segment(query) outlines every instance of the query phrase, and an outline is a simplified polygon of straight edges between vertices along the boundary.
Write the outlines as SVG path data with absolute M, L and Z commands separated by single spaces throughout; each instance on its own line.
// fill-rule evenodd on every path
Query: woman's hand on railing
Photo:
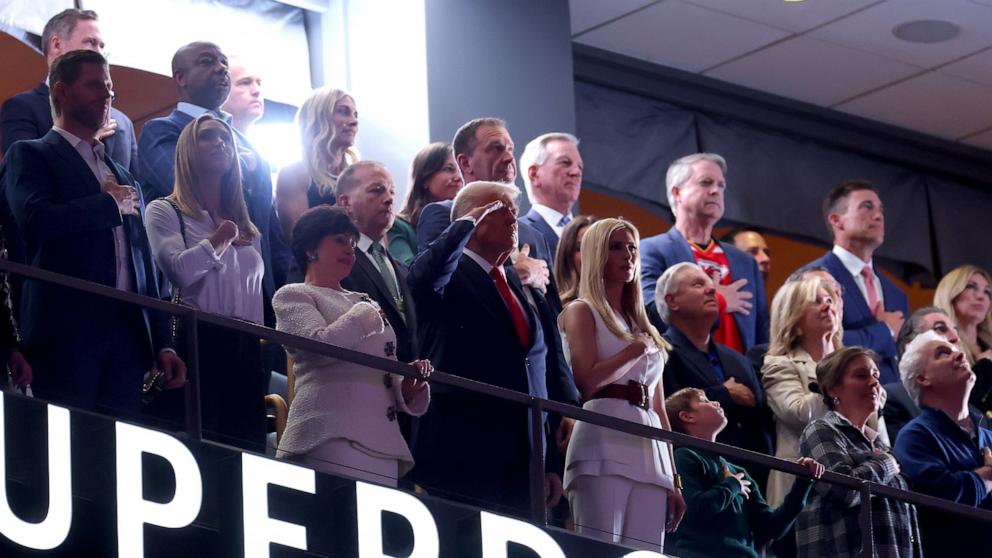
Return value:
M 819 479 L 825 471 L 825 466 L 812 458 L 806 457 L 801 457 L 796 462 L 805 467 L 814 479 Z
M 425 389 L 427 385 L 427 381 L 434 369 L 430 361 L 426 359 L 412 361 L 410 364 L 417 368 L 420 378 L 405 377 L 402 382 L 402 392 L 404 401 L 409 402 L 415 398 L 416 394 Z

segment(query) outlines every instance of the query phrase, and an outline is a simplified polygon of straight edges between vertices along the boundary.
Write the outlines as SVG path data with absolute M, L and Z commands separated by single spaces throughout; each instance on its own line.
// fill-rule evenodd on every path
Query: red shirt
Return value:
M 728 259 L 717 241 L 711 239 L 705 249 L 690 241 L 689 244 L 696 262 L 717 285 L 728 285 L 733 281 L 731 275 Z M 717 292 L 720 308 L 720 312 L 717 329 L 713 333 L 714 341 L 725 345 L 741 353 L 744 353 L 744 344 L 735 320 L 732 314 L 726 311 L 726 300 Z

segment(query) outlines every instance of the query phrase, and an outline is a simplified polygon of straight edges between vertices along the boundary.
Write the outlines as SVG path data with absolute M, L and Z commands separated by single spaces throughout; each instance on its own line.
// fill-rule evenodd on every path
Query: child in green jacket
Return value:
M 666 541 L 666 552 L 683 558 L 712 556 L 758 558 L 758 549 L 788 533 L 806 502 L 812 483 L 806 479 L 798 478 L 781 506 L 776 509 L 770 507 L 746 470 L 727 461 L 717 454 L 686 448 L 677 448 L 674 453 L 676 463 L 683 485 L 682 494 L 688 507 L 683 520 L 671 541 Z M 695 388 L 684 388 L 666 398 L 666 410 L 672 429 L 695 437 L 713 441 L 728 422 L 718 402 L 709 400 L 703 391 Z M 805 466 L 814 478 L 820 478 L 825 466 L 809 458 L 802 458 L 798 462 Z

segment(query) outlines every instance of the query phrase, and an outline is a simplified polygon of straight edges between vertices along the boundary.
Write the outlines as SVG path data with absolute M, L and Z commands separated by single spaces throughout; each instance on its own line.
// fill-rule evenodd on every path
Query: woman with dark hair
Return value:
M 868 426 L 868 419 L 879 410 L 882 389 L 874 352 L 861 347 L 848 347 L 836 351 L 824 357 L 816 366 L 817 390 L 822 396 L 827 412 L 806 427 L 800 439 L 800 455 L 820 462 L 830 471 L 908 491 L 908 483 L 900 473 L 899 463 L 888 447 L 880 441 L 877 432 Z M 797 548 L 799 556 L 815 558 L 853 558 L 861 555 L 863 535 L 859 518 L 861 495 L 859 490 L 828 483 L 817 483 L 807 506 L 799 515 L 797 530 Z M 922 555 L 920 534 L 915 506 L 894 499 L 876 496 L 871 499 L 872 533 L 870 555 L 883 558 L 914 558 Z
M 671 430 L 664 406 L 665 398 L 662 375 L 670 346 L 649 322 L 642 299 L 637 228 L 623 219 L 603 219 L 590 226 L 581 249 L 583 264 L 579 286 L 579 297 L 565 308 L 559 318 L 569 360 L 586 409 L 662 429 Z M 564 484 L 579 533 L 642 549 L 659 552 L 664 546 L 665 531 L 675 531 L 685 510 L 669 444 L 578 421 L 567 449 Z
M 553 270 L 562 305 L 564 306 L 578 297 L 579 281 L 581 270 L 581 260 L 580 253 L 582 240 L 589 226 L 598 220 L 594 216 L 580 215 L 573 218 L 564 228 L 555 256 Z
M 413 459 L 396 421 L 398 411 L 418 416 L 426 411 L 429 401 L 429 389 L 425 381 L 433 370 L 428 360 L 413 361 L 422 379 L 407 378 L 334 358 L 286 347 L 287 351 L 294 359 L 295 395 L 291 403 L 287 425 L 279 445 L 278 458 L 289 459 L 323 472 L 393 486 L 413 465 Z M 395 359 L 396 335 L 378 305 L 365 294 L 343 290 L 341 283 L 355 265 L 358 230 L 344 209 L 319 206 L 302 213 L 294 228 L 291 247 L 300 269 L 305 270 L 304 283 L 289 284 L 280 289 L 273 298 L 278 330 L 385 358 Z
M 250 220 L 243 193 L 236 138 L 227 124 L 205 113 L 184 128 L 177 142 L 174 190 L 168 197 L 152 201 L 145 211 L 145 226 L 151 248 L 157 262 L 183 303 L 204 311 L 261 324 L 263 320 L 262 278 L 264 273 L 259 231 Z M 264 400 L 265 384 L 258 341 L 227 330 L 203 325 L 200 331 L 199 345 L 203 424 L 208 436 L 227 443 L 259 451 L 264 450 L 265 422 Z M 178 410 L 172 410 L 173 420 L 179 420 Z
M 429 203 L 453 199 L 464 183 L 461 174 L 456 164 L 451 146 L 445 143 L 437 142 L 429 145 L 418 152 L 411 165 L 409 188 L 403 209 L 399 213 L 387 235 L 391 255 L 405 264 L 410 264 L 417 252 L 416 228 L 423 208 Z

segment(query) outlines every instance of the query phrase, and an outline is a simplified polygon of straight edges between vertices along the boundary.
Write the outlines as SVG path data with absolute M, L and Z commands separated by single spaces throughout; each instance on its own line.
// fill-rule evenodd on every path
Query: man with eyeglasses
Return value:
M 5 154 L 16 141 L 42 138 L 52 127 L 53 123 L 49 86 L 47 79 L 30 91 L 23 92 L 5 101 L 0 109 L 0 134 L 2 138 L 2 149 Z M 105 45 L 98 23 L 98 15 L 93 10 L 81 10 L 72 8 L 64 10 L 50 19 L 44 27 L 41 46 L 49 68 L 58 56 L 74 50 L 89 50 L 104 54 Z M 97 136 L 106 147 L 107 155 L 134 174 L 137 166 L 137 143 L 132 122 L 126 115 L 112 107 L 108 119 L 101 128 Z

